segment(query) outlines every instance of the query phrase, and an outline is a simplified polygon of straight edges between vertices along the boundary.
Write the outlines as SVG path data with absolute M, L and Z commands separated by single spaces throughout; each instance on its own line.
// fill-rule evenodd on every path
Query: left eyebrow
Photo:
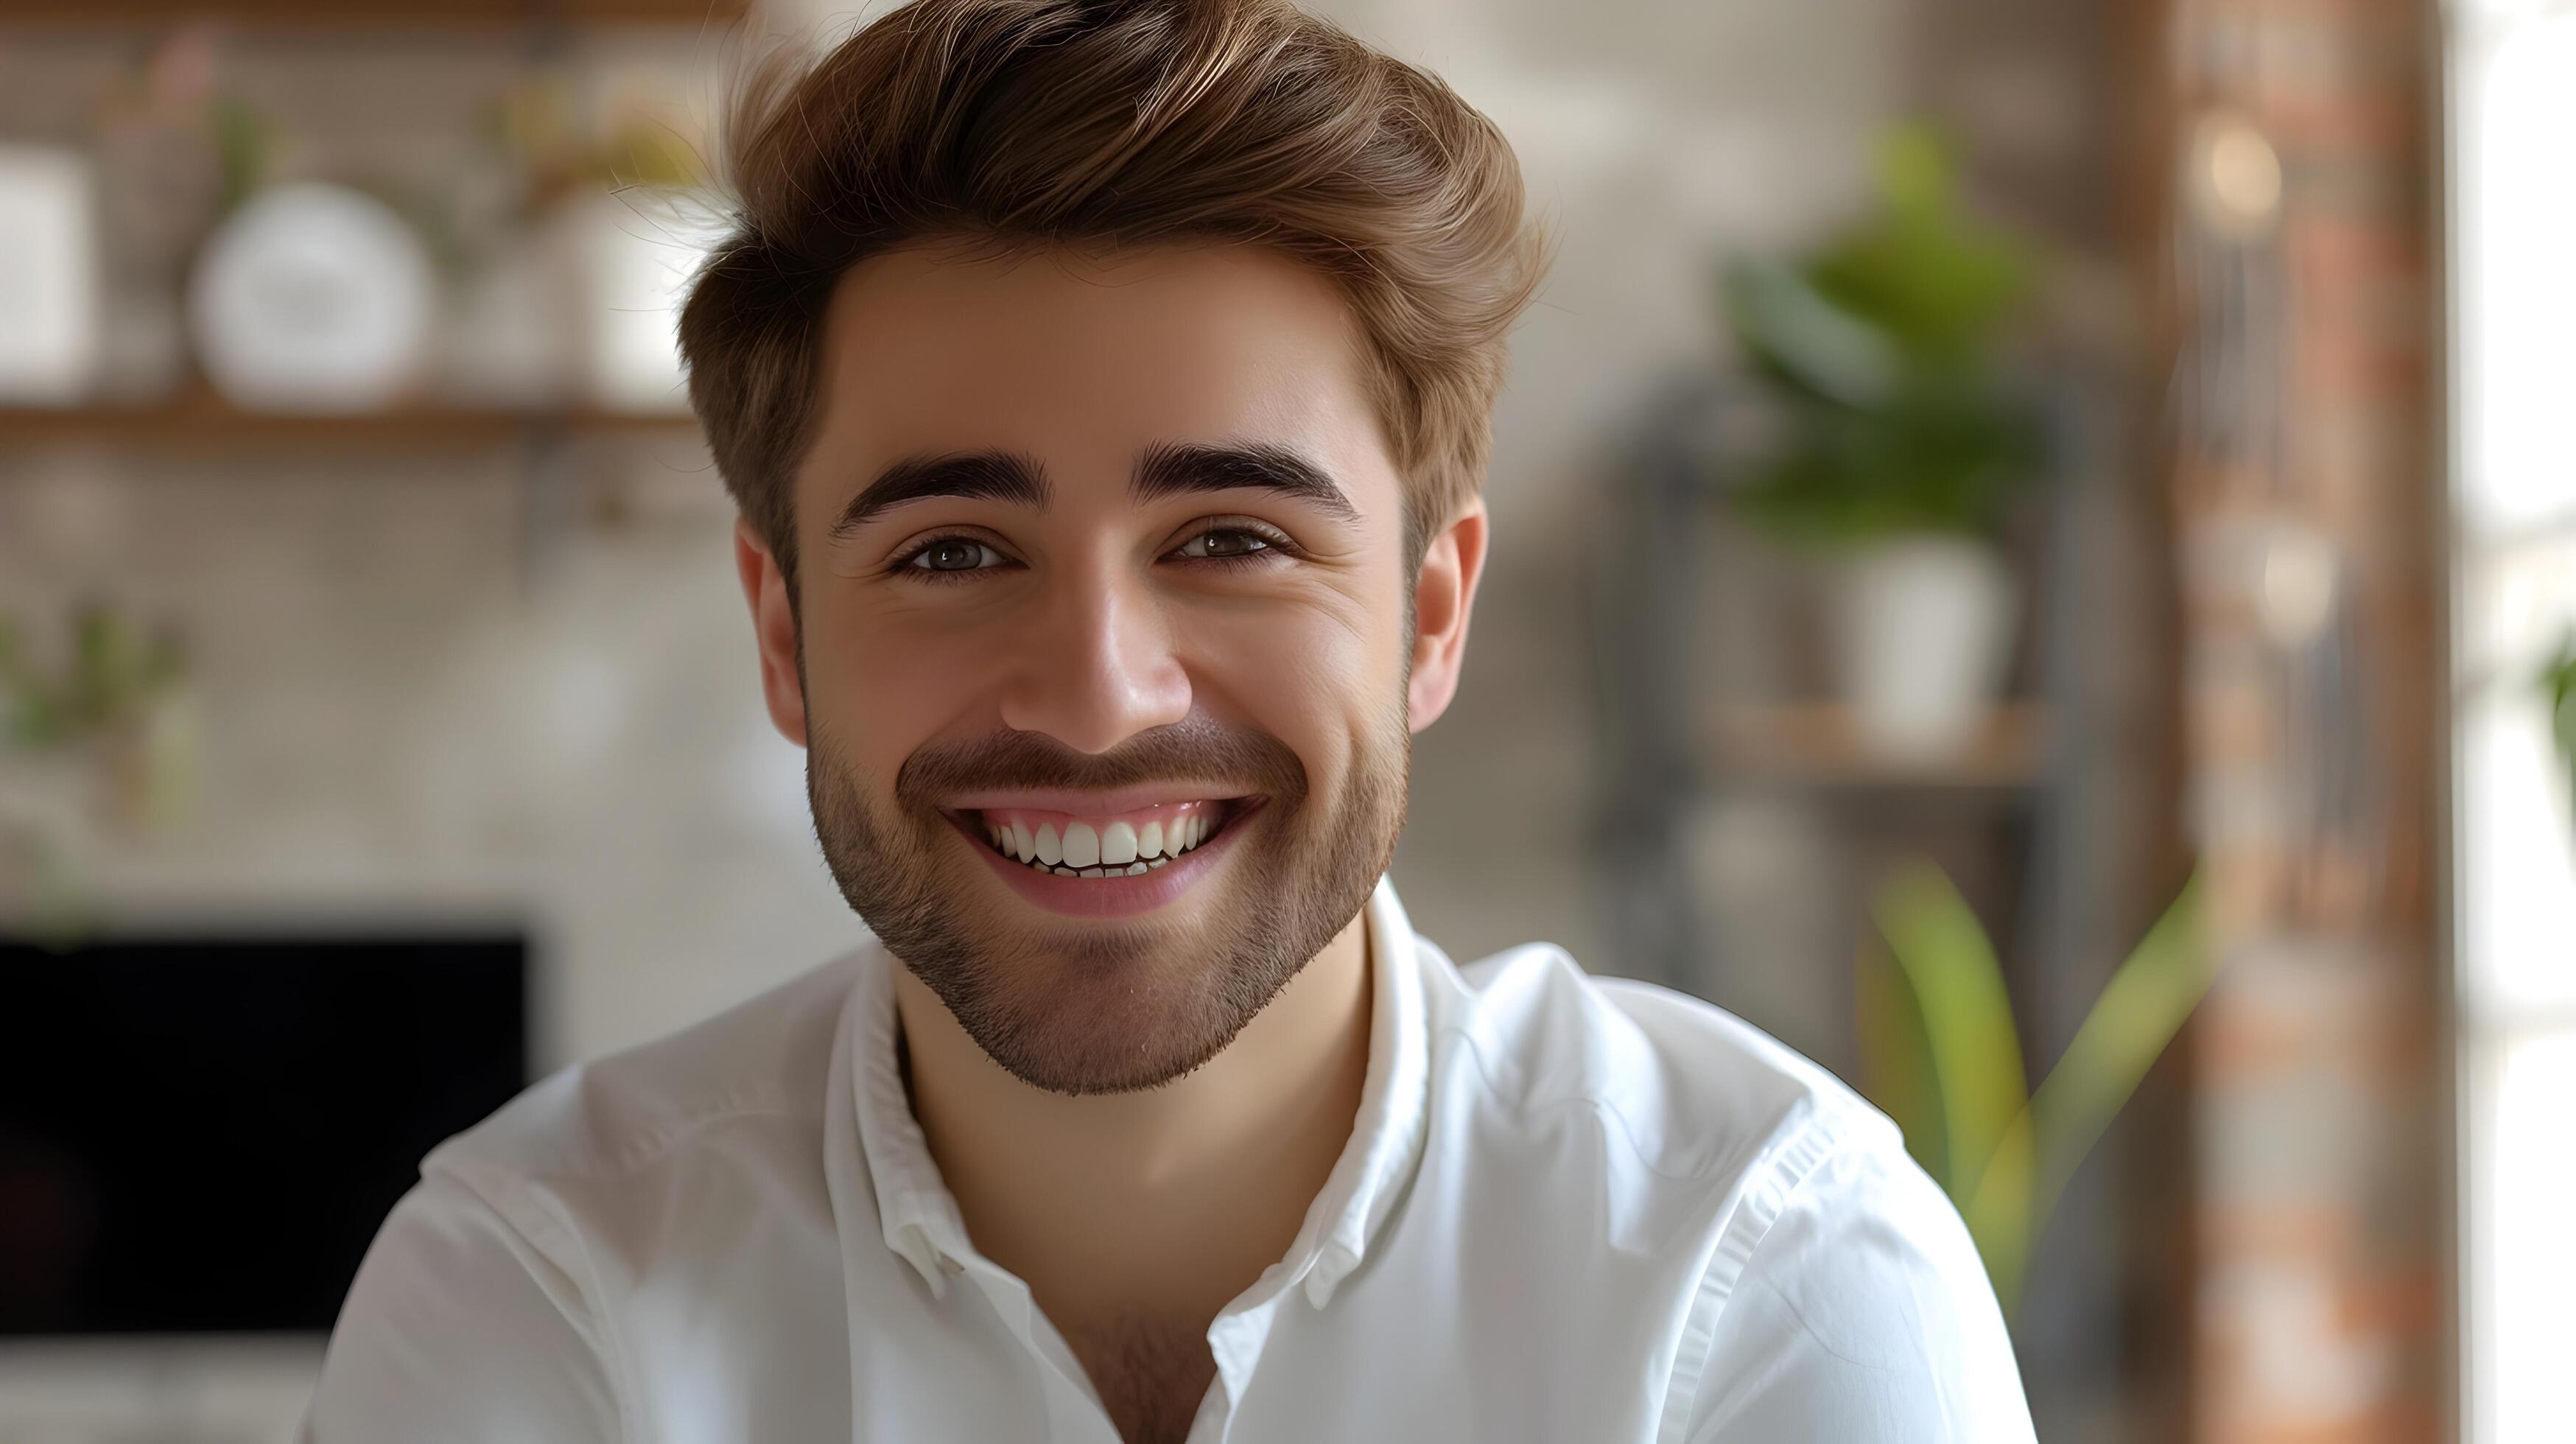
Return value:
M 1354 524 L 1358 519 L 1356 508 L 1324 468 L 1292 448 L 1274 444 L 1155 443 L 1142 452 L 1130 488 L 1131 497 L 1139 506 L 1174 495 L 1241 488 L 1266 489 L 1310 504 L 1337 520 Z

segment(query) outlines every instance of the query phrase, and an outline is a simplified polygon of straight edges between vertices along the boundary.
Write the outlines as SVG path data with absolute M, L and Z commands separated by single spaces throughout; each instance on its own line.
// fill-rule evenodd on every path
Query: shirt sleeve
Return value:
M 585 1444 L 621 1438 L 619 1406 L 587 1306 L 576 1282 L 485 1199 L 453 1177 L 431 1173 L 399 1200 L 366 1253 L 329 1340 L 317 1389 L 297 1435 L 298 1444 Z
M 2033 1424 L 1996 1296 L 1959 1214 L 1928 1176 L 1895 1143 L 1854 1140 L 1810 1169 L 1750 1254 L 1718 1317 L 1685 1437 L 1695 1444 L 2013 1444 L 2034 1440 Z

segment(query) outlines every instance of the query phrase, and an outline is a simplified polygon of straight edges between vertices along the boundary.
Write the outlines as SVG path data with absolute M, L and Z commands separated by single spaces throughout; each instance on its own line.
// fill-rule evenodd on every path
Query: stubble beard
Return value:
M 935 993 L 985 1054 L 1023 1083 L 1067 1095 L 1152 1089 L 1187 1075 L 1215 1056 L 1357 915 L 1390 862 L 1406 816 L 1411 734 L 1400 699 L 1353 739 L 1339 796 L 1316 800 L 1297 754 L 1271 735 L 1194 715 L 1180 723 L 1139 734 L 1106 754 L 1084 755 L 1028 731 L 916 752 L 899 768 L 889 797 L 809 715 L 807 782 L 810 808 L 826 862 L 843 896 L 889 950 Z M 1249 784 L 1266 797 L 1213 875 L 1192 886 L 1195 923 L 1159 918 L 1048 925 L 993 880 L 960 873 L 988 865 L 962 853 L 971 843 L 923 799 L 987 788 L 1108 789 L 1179 777 L 1220 777 Z

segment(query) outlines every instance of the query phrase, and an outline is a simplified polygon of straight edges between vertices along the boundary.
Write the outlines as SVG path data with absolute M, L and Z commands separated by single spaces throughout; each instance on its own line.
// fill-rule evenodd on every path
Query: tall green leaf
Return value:
M 1927 863 L 1901 872 L 1882 889 L 1873 908 L 1888 960 L 1873 973 L 1874 956 L 1865 949 L 1858 996 L 1865 1071 L 1874 1098 L 1892 1098 L 1905 1110 L 1888 1109 L 1906 1130 L 1909 1149 L 1957 1204 L 2008 1316 L 2016 1313 L 2027 1282 L 2030 1253 L 2073 1175 L 2211 986 L 2213 972 L 2201 933 L 2198 877 L 2190 880 L 2108 982 L 2067 1049 L 2034 1095 L 2025 1091 L 2023 1062 L 2000 969 L 1986 933 L 1944 874 Z
M 1903 868 L 1880 889 L 1874 908 L 1877 925 L 1920 1010 L 1946 1142 L 1938 1179 L 1963 1212 L 1972 1191 L 2028 1097 L 2021 1052 L 2001 971 L 1984 928 L 1944 873 L 1928 863 Z
M 1936 1179 L 1945 1165 L 1947 1143 L 1937 1102 L 1940 1092 L 1932 1065 L 1918 1000 L 1882 944 L 1866 937 L 1857 951 L 1854 979 L 1855 1010 L 1859 1036 L 1860 1091 L 1898 1125 L 1910 1156 Z
M 1997 1288 L 2017 1298 L 2024 1281 L 2028 1249 L 2054 1211 L 2072 1177 L 2208 991 L 2213 976 L 2201 931 L 2198 878 L 2194 875 L 2109 980 L 2068 1047 L 2010 1129 L 1997 1163 L 1973 1194 L 1968 1213 L 1973 1233 L 1982 1218 L 1989 1233 L 2018 1232 L 2023 1246 L 2009 1254 Z

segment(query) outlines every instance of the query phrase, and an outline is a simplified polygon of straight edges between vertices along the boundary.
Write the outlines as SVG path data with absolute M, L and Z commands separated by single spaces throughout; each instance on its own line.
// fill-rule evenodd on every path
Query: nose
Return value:
M 1103 753 L 1135 733 L 1183 720 L 1192 705 L 1192 686 L 1175 648 L 1170 619 L 1143 581 L 1116 563 L 1090 567 L 1063 567 L 1036 598 L 1037 614 L 1017 619 L 1012 643 L 1016 655 L 1002 701 L 1002 721 L 1011 729 L 1041 732 L 1085 753 Z

